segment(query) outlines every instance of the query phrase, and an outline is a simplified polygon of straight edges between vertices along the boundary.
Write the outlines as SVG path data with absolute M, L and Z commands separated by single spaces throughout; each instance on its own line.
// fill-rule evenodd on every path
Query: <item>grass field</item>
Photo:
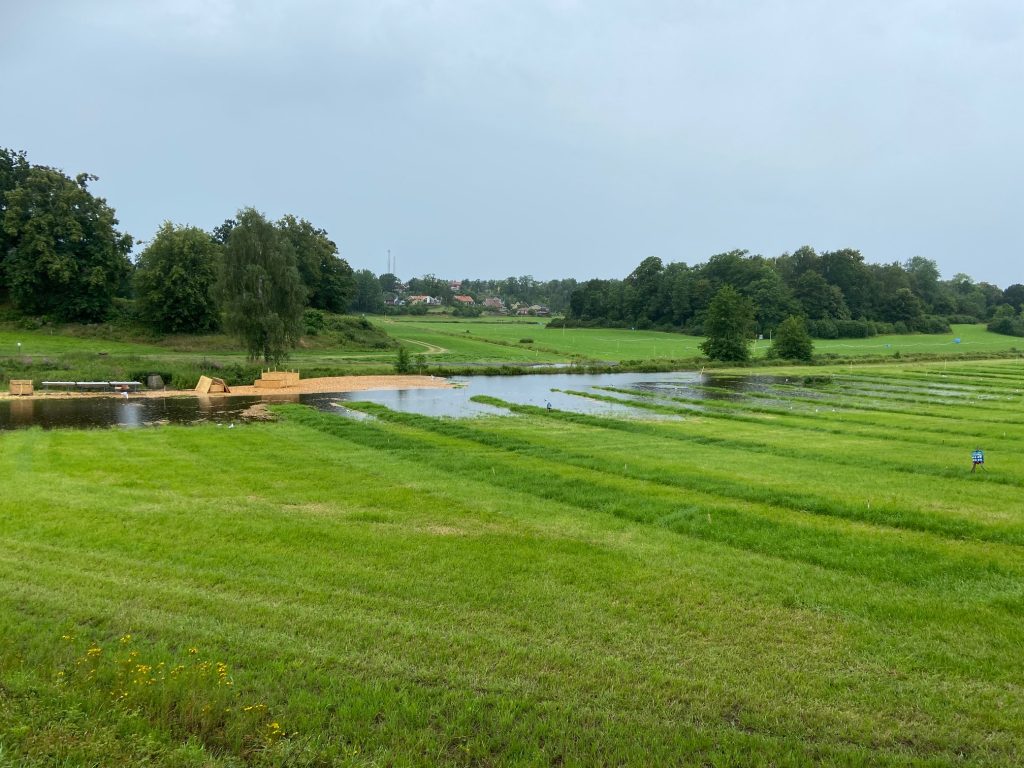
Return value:
M 358 330 L 355 339 L 337 333 L 305 338 L 282 367 L 300 370 L 306 376 L 391 373 L 394 369 L 397 343 L 407 347 L 415 361 L 435 366 L 561 364 L 652 360 L 657 361 L 693 360 L 700 355 L 701 338 L 661 332 L 612 329 L 554 329 L 533 318 L 481 319 L 456 319 L 449 316 L 372 318 L 373 325 L 397 341 L 373 329 L 360 330 L 358 317 L 344 321 Z M 231 383 L 249 383 L 259 375 L 260 363 L 248 361 L 235 340 L 223 335 L 166 337 L 159 340 L 133 339 L 129 333 L 105 326 L 47 328 L 31 331 L 9 327 L 0 326 L 0 384 L 17 377 L 44 380 L 132 380 L 152 372 L 163 373 L 174 387 L 191 388 L 201 374 L 221 375 Z M 817 340 L 814 352 L 848 358 L 924 354 L 954 357 L 1002 353 L 1023 345 L 1020 339 L 990 333 L 980 326 L 957 326 L 952 334 L 891 336 L 854 340 Z M 764 357 L 770 343 L 762 340 L 752 347 L 755 358 Z
M 145 376 L 146 372 L 158 372 L 175 379 L 167 383 L 179 388 L 191 388 L 202 374 L 222 375 L 234 383 L 249 383 L 260 374 L 261 362 L 249 360 L 236 339 L 223 334 L 167 336 L 158 339 L 134 338 L 142 332 L 105 325 L 47 327 L 36 330 L 15 329 L 9 325 L 0 326 L 0 383 L 15 378 L 31 378 L 38 382 L 45 380 L 120 380 Z M 335 317 L 341 331 L 326 331 L 318 335 L 304 337 L 284 365 L 305 371 L 307 376 L 340 373 L 391 373 L 398 344 L 372 326 L 354 317 Z
M 616 329 L 547 328 L 545 322 L 534 319 L 457 319 L 445 317 L 399 317 L 374 320 L 389 334 L 406 342 L 413 351 L 424 353 L 433 362 L 455 363 L 479 361 L 496 362 L 570 362 L 574 360 L 605 361 L 641 360 L 684 360 L 699 357 L 702 338 L 654 331 L 635 331 Z M 950 334 L 936 335 L 910 334 L 857 339 L 815 340 L 815 354 L 833 354 L 844 357 L 891 356 L 897 353 L 960 356 L 999 352 L 1024 347 L 1024 340 L 988 332 L 984 325 L 957 325 Z M 771 342 L 763 339 L 752 346 L 754 357 L 764 357 Z
M 518 415 L 457 421 L 393 413 L 367 403 L 357 406 L 376 417 L 359 421 L 287 405 L 277 424 L 73 432 L 0 432 L 0 628 L 0 766 L 465 765 L 1018 765 L 1024 744 L 1024 468 L 1020 461 L 1023 364 L 1000 361 L 856 369 L 804 384 L 799 372 L 740 397 L 720 382 L 669 398 L 635 390 L 580 393 L 639 405 L 657 419 L 623 419 L 509 406 Z M 970 452 L 986 449 L 986 469 L 971 475 Z

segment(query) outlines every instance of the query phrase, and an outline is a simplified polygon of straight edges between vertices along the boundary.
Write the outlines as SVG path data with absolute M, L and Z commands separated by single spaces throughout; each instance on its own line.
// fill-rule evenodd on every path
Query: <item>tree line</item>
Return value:
M 309 308 L 339 313 L 347 311 L 355 289 L 353 272 L 325 231 L 291 214 L 273 223 L 253 208 L 243 209 L 212 231 L 165 222 L 133 264 L 129 255 L 134 244 L 131 236 L 118 230 L 114 209 L 87 189 L 95 177 L 84 173 L 73 179 L 57 169 L 30 163 L 24 153 L 0 148 L 0 303 L 8 303 L 20 315 L 49 317 L 57 321 L 94 323 L 125 315 L 157 331 L 167 333 L 203 333 L 223 328 L 241 338 L 252 357 L 277 362 L 302 333 L 304 312 Z
M 691 266 L 681 262 L 664 265 L 659 257 L 646 258 L 623 280 L 589 280 L 570 296 L 567 324 L 681 330 L 703 336 L 713 298 L 727 286 L 751 304 L 753 315 L 750 331 L 767 336 L 791 315 L 804 318 L 811 335 L 819 338 L 860 337 L 892 332 L 945 332 L 950 322 L 988 322 L 998 318 L 1008 327 L 1012 317 L 1020 322 L 1024 298 L 1024 285 L 1014 284 L 1004 290 L 961 273 L 942 281 L 935 261 L 918 256 L 903 263 L 868 264 L 859 251 L 850 248 L 819 253 L 809 246 L 772 258 L 737 250 L 712 256 L 704 263 Z

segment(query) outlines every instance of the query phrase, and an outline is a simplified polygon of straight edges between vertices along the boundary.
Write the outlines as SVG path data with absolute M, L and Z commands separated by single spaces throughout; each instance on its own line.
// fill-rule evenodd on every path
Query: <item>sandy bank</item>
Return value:
M 245 395 L 271 395 L 342 392 L 373 390 L 390 390 L 452 387 L 448 380 L 440 377 L 417 375 L 379 375 L 375 376 L 346 376 L 303 379 L 295 386 L 283 388 L 258 388 L 252 385 L 231 386 L 231 393 L 227 395 L 208 395 L 214 397 Z M 6 392 L 0 393 L 0 399 L 21 399 L 42 398 L 53 399 L 68 398 L 121 396 L 114 393 L 45 391 L 37 388 L 32 396 L 13 396 Z M 130 394 L 129 399 L 175 396 L 197 396 L 193 390 L 168 390 L 148 390 Z

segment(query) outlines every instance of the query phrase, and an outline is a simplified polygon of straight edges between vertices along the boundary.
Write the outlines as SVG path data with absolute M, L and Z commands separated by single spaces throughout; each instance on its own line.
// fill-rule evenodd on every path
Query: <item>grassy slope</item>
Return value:
M 219 334 L 200 336 L 167 336 L 157 340 L 134 337 L 131 331 L 108 326 L 66 326 L 29 331 L 8 327 L 0 327 L 0 381 L 16 378 L 31 378 L 38 382 L 45 380 L 121 379 L 156 372 L 174 375 L 174 386 L 191 387 L 202 373 L 227 375 L 232 383 L 249 382 L 260 369 L 260 362 L 249 362 L 235 339 Z M 336 371 L 378 373 L 391 371 L 395 356 L 394 341 L 371 325 L 363 329 L 355 317 L 337 320 L 340 330 L 326 330 L 316 336 L 305 336 L 286 364 L 316 375 Z
M 491 764 L 759 764 L 1008 765 L 1024 747 L 1024 681 L 1017 659 L 1024 636 L 1024 470 L 1013 458 L 1020 443 L 1021 364 L 993 362 L 855 372 L 818 392 L 835 405 L 810 402 L 806 391 L 779 386 L 759 400 L 726 399 L 697 414 L 683 401 L 657 403 L 683 420 L 642 422 L 526 410 L 521 417 L 452 422 L 382 412 L 375 422 L 354 422 L 289 406 L 280 424 L 97 432 L 0 433 L 0 472 L 8 479 L 0 507 L 0 765 L 107 764 L 229 765 L 235 762 L 374 765 Z M 969 452 L 977 443 L 988 449 L 988 473 L 969 475 Z

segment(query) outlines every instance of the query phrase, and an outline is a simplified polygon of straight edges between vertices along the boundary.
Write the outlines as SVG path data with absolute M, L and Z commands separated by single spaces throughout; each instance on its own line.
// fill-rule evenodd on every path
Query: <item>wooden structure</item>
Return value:
M 295 371 L 291 372 L 283 371 L 264 371 L 259 379 L 254 382 L 254 386 L 258 388 L 267 388 L 272 389 L 296 387 L 300 378 L 299 372 Z
M 201 376 L 195 388 L 195 391 L 200 394 L 217 394 L 230 393 L 230 388 L 222 378 L 204 376 Z
M 10 395 L 26 396 L 34 394 L 34 387 L 33 380 L 18 380 L 12 379 L 10 382 Z

